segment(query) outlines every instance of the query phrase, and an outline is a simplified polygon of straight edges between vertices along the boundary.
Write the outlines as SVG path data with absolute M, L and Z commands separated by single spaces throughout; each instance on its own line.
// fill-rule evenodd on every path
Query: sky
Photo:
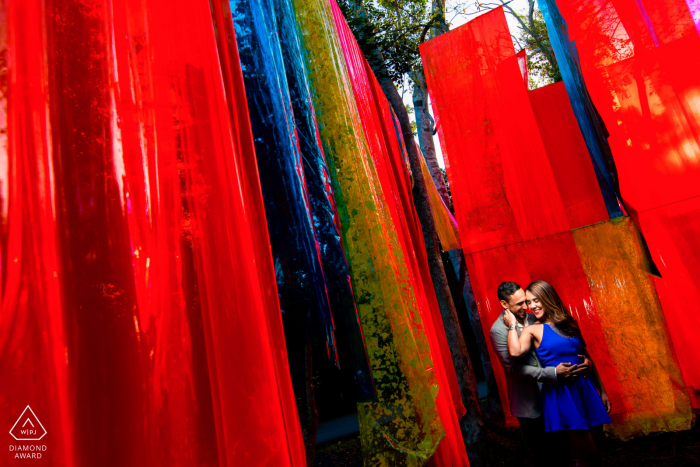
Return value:
M 450 29 L 454 29 L 479 16 L 489 11 L 485 11 L 482 13 L 470 16 L 460 15 L 456 15 L 452 13 L 448 13 L 447 19 L 450 24 Z M 509 4 L 516 12 L 527 12 L 528 4 L 528 0 L 512 0 Z M 518 35 L 518 21 L 506 12 L 506 18 L 509 28 L 513 34 Z M 436 134 L 433 139 L 435 144 L 438 163 L 444 169 L 444 162 L 438 136 Z M 412 106 L 412 94 L 407 85 L 403 87 L 406 89 L 403 95 L 404 104 Z M 454 4 L 459 3 L 454 0 L 446 0 L 447 12 L 451 11 Z M 412 122 L 416 120 L 414 112 L 408 112 Z

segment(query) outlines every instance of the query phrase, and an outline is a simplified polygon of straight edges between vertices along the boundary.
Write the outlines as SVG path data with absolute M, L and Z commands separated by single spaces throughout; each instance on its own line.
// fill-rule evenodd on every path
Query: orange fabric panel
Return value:
M 649 263 L 642 248 L 641 235 L 630 218 L 625 217 L 575 230 L 572 233 L 590 287 L 591 295 L 622 392 L 624 413 L 614 415 L 609 431 L 616 436 L 624 438 L 656 431 L 676 431 L 689 429 L 693 416 L 689 400 L 667 330 L 663 312 L 657 295 L 653 277 L 649 273 Z
M 420 159 L 422 176 L 426 182 L 432 215 L 435 222 L 436 228 L 443 251 L 447 251 L 461 247 L 458 228 L 455 220 L 442 199 L 438 192 L 423 156 L 421 155 Z M 416 149 L 420 154 L 420 150 L 416 144 Z

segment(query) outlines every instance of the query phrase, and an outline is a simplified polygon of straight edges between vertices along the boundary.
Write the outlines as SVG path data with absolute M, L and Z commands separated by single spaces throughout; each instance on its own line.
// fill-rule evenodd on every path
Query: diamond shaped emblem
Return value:
M 12 428 L 9 433 L 17 440 L 26 440 L 37 441 L 43 438 L 47 433 L 43 426 L 29 406 L 27 406 L 18 419 Z

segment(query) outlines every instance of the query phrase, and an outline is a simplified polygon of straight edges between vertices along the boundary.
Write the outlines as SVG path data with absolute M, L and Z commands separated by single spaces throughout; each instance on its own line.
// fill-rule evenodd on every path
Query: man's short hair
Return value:
M 497 293 L 499 300 L 502 300 L 508 302 L 510 297 L 518 290 L 522 287 L 516 283 L 512 282 L 504 282 L 499 285 Z

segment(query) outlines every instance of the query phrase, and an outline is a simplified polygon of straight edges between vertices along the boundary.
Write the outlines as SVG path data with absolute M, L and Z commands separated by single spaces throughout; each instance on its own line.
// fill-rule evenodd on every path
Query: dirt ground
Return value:
M 700 466 L 700 426 L 696 425 L 692 430 L 676 433 L 657 433 L 624 442 L 609 439 L 603 447 L 604 467 L 681 467 Z M 532 456 L 522 443 L 516 440 L 517 436 L 504 437 L 489 431 L 489 440 L 492 459 L 489 466 L 535 467 Z M 359 438 L 353 438 L 348 440 L 321 447 L 316 451 L 314 467 L 363 467 Z M 575 466 L 577 462 L 573 461 L 571 465 Z

